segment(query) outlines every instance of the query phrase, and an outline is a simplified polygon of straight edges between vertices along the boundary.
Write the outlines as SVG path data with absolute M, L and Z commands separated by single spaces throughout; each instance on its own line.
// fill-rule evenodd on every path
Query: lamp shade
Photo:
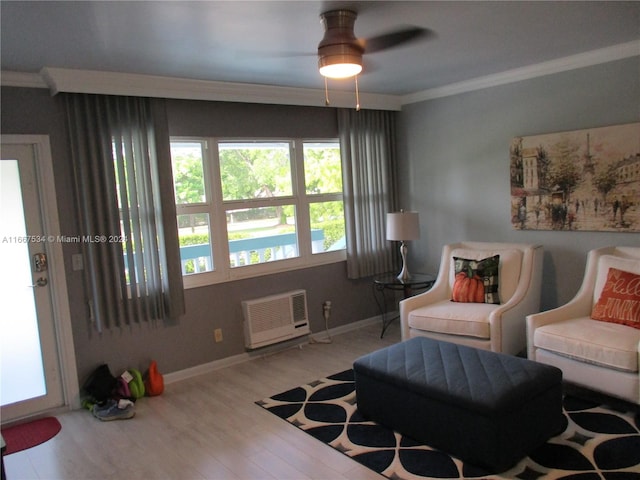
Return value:
M 387 240 L 398 241 L 418 240 L 420 236 L 419 223 L 419 217 L 418 212 L 406 212 L 402 211 L 400 212 L 387 214 Z

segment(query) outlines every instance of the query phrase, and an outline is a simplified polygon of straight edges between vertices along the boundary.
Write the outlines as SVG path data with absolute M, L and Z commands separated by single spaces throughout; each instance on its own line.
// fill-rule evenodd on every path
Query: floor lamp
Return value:
M 406 257 L 408 250 L 407 246 L 405 242 L 412 240 L 416 240 L 420 237 L 418 212 L 406 212 L 402 210 L 400 212 L 387 214 L 387 240 L 396 241 L 401 241 L 400 252 L 402 259 L 402 269 L 397 278 L 401 281 L 405 281 L 410 279 L 410 274 L 407 267 Z

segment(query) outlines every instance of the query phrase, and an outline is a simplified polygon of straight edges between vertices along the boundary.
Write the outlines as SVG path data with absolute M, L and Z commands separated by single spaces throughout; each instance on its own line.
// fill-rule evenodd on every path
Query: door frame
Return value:
M 64 410 L 80 408 L 79 389 L 75 351 L 74 346 L 62 242 L 55 241 L 48 243 L 48 267 L 49 283 L 60 371 L 64 405 L 53 410 Z M 49 135 L 9 135 L 1 134 L 0 139 L 0 145 L 27 145 L 32 147 L 34 154 L 37 185 L 40 196 L 40 202 L 43 230 L 48 236 L 61 237 L 55 187 L 53 165 L 49 139 Z M 46 412 L 38 412 L 33 415 L 40 415 Z

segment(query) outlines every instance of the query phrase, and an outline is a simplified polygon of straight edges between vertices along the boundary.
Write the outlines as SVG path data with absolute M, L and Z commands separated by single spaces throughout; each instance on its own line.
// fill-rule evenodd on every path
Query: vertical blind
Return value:
M 180 265 L 167 119 L 163 100 L 145 98 L 79 94 L 65 94 L 69 134 L 70 138 L 83 251 L 85 258 L 85 279 L 92 320 L 97 330 L 155 320 L 174 320 L 184 313 L 184 295 Z
M 345 214 L 347 233 L 347 270 L 349 278 L 360 278 L 374 275 L 393 270 L 398 264 L 397 256 L 386 239 L 386 214 L 395 209 L 397 204 L 396 183 L 396 158 L 395 151 L 396 137 L 395 112 L 385 111 L 338 109 L 338 123 L 343 165 L 345 204 Z

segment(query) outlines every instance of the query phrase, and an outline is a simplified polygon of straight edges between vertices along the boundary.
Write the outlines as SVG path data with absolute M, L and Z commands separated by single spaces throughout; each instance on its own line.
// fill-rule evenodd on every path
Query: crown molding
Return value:
M 287 105 L 324 106 L 325 94 L 324 90 L 226 82 L 208 81 L 180 78 L 123 73 L 55 68 L 45 67 L 40 72 L 54 95 L 60 92 L 107 94 L 202 100 Z M 360 93 L 360 103 L 366 109 L 401 110 L 400 96 Z M 330 91 L 331 107 L 355 108 L 355 92 Z
M 473 91 L 535 78 L 548 75 L 595 65 L 640 55 L 640 40 L 612 46 L 537 64 L 489 75 L 426 90 L 402 96 L 401 101 L 402 105 L 410 104 Z
M 199 80 L 181 78 L 110 72 L 45 67 L 38 73 L 3 71 L 0 76 L 0 85 L 30 88 L 49 88 L 53 96 L 60 92 L 67 92 L 124 95 L 184 99 L 287 105 L 324 106 L 324 90 Z M 521 81 L 640 55 L 640 40 L 638 40 L 537 64 L 463 81 L 402 96 L 377 94 L 362 92 L 360 96 L 361 104 L 365 109 L 400 110 L 405 105 Z M 329 90 L 331 107 L 355 108 L 354 92 Z
M 40 74 L 34 73 L 11 71 L 2 71 L 0 75 L 0 85 L 3 86 L 15 87 L 32 88 L 48 88 L 48 86 Z

